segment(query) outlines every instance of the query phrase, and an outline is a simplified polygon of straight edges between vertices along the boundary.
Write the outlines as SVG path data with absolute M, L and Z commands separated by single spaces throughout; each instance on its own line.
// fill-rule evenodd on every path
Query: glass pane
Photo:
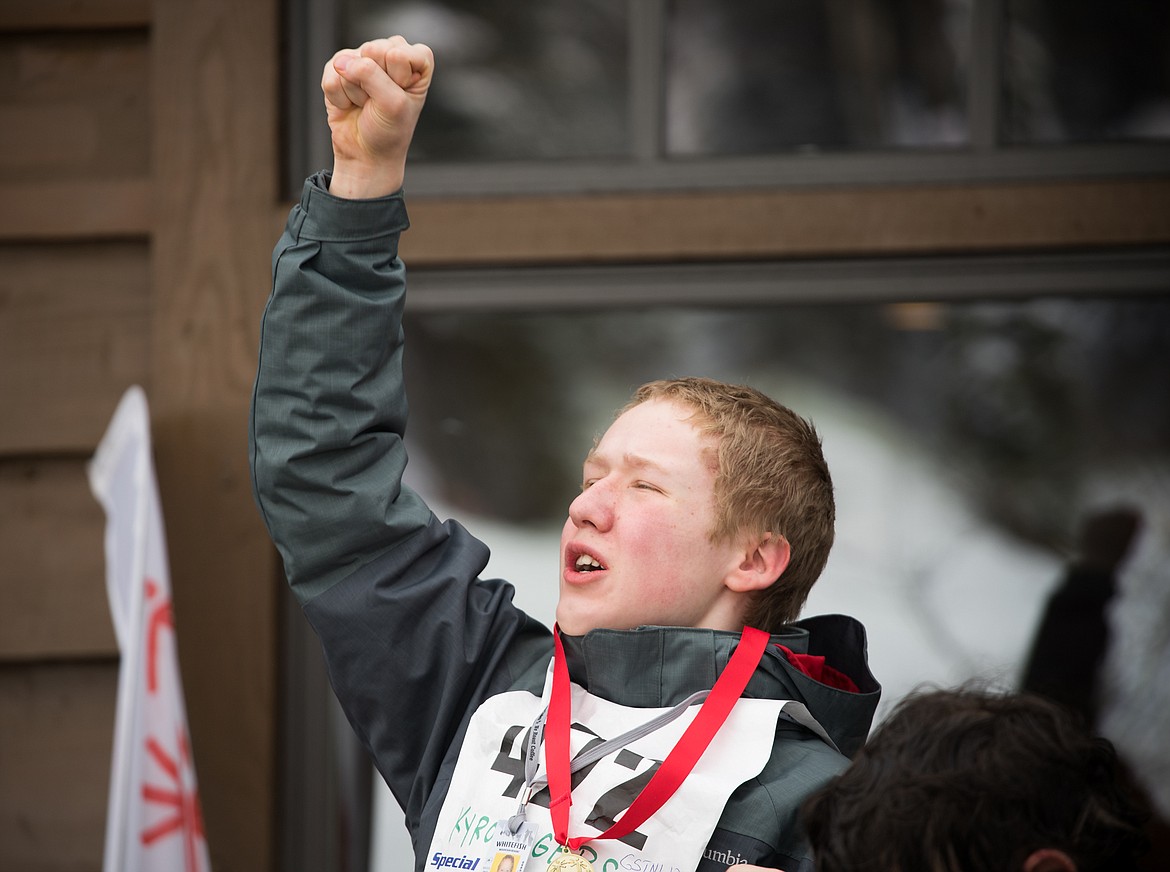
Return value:
M 435 49 L 438 72 L 412 146 L 411 159 L 451 161 L 618 156 L 628 151 L 628 101 L 627 20 L 625 0 L 546 0 L 540 4 L 502 0 L 449 0 L 445 2 L 386 2 L 382 0 L 346 0 L 343 15 L 347 44 L 356 45 L 377 35 L 400 33 L 415 42 L 423 42 Z
M 672 0 L 668 19 L 666 77 L 666 147 L 670 155 L 764 154 L 796 149 L 853 149 L 964 144 L 968 138 L 964 81 L 970 20 L 970 0 L 899 0 L 887 3 L 836 3 L 823 0 L 741 0 L 731 3 L 714 0 Z
M 1170 138 L 1170 3 L 1152 0 L 1009 0 L 1006 44 L 1003 118 L 1004 140 L 1010 143 L 1057 143 Z
M 1077 553 L 1076 528 L 1096 509 L 1125 503 L 1142 511 L 1144 525 L 1120 570 L 1104 672 L 1108 701 L 1102 727 L 1163 808 L 1170 807 L 1170 780 L 1148 775 L 1170 771 L 1170 673 L 1170 584 L 1170 403 L 1170 296 L 1133 300 L 1046 300 L 1000 303 L 798 306 L 761 309 L 666 309 L 558 314 L 413 314 L 407 315 L 407 374 L 412 411 L 408 476 L 441 516 L 458 518 L 493 549 L 485 576 L 507 578 L 517 586 L 517 605 L 551 623 L 556 600 L 558 535 L 570 500 L 577 493 L 582 457 L 638 383 L 663 376 L 697 374 L 755 385 L 816 422 L 834 478 L 838 515 L 836 544 L 804 614 L 847 612 L 867 624 L 872 669 L 884 687 L 879 720 L 902 695 L 923 682 L 949 686 L 974 678 L 1012 687 L 1018 681 L 1047 601 Z M 379 841 L 388 846 L 403 828 L 393 799 L 380 787 Z
M 1153 661 L 1143 647 L 1170 638 L 1170 590 L 1164 582 L 1170 547 L 1170 297 L 1140 300 L 1047 300 L 1013 303 L 797 306 L 763 309 L 668 309 L 561 314 L 415 314 L 408 316 L 407 372 L 412 405 L 410 444 L 414 482 L 444 516 L 458 517 L 493 548 L 488 573 L 516 582 L 520 607 L 550 619 L 556 594 L 558 531 L 579 483 L 580 461 L 637 384 L 666 375 L 699 374 L 755 385 L 815 421 L 824 441 L 838 499 L 837 543 L 805 614 L 846 611 L 868 624 L 874 671 L 885 686 L 885 706 L 922 681 L 948 685 L 974 677 L 1010 683 L 1017 679 L 1045 602 L 1076 550 L 1076 530 L 1090 511 L 1122 502 L 1140 508 L 1146 524 L 1126 565 L 1116 613 L 1128 628 L 1129 662 L 1112 682 L 1123 697 Z M 1145 706 L 1141 693 L 1125 697 L 1125 706 Z M 1170 707 L 1170 682 L 1161 703 Z

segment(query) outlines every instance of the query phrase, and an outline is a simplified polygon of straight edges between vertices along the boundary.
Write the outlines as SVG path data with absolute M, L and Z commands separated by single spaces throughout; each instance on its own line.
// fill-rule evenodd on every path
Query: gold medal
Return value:
M 561 854 L 552 860 L 548 867 L 548 872 L 594 872 L 592 865 L 587 859 L 580 855 L 572 852 L 566 847 L 562 846 L 563 850 Z

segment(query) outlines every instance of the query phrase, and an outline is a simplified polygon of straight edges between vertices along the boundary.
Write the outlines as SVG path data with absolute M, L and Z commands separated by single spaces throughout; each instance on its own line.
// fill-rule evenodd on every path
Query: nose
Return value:
M 579 494 L 571 503 L 569 509 L 570 520 L 578 528 L 589 526 L 603 532 L 612 526 L 614 515 L 614 496 L 612 487 L 608 484 L 606 479 L 599 479 Z

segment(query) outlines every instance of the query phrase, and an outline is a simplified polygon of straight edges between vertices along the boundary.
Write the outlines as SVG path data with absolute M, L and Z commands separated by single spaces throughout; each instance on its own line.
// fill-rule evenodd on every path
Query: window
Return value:
M 629 113 L 624 109 L 630 89 L 629 15 L 625 0 L 552 0 L 536 4 L 458 0 L 440 3 L 384 2 L 377 0 L 349 0 L 342 5 L 345 22 L 344 45 L 358 45 L 374 34 L 399 33 L 432 46 L 442 67 L 426 103 L 427 123 L 419 127 L 412 148 L 412 160 L 435 163 L 477 161 L 611 158 L 630 153 Z
M 665 152 L 672 157 L 962 146 L 970 141 L 965 85 L 969 77 L 971 6 L 965 2 L 827 3 L 818 0 L 722 2 L 715 0 L 676 0 L 667 7 L 665 19 Z
M 1012 144 L 1102 142 L 1133 140 L 1166 140 L 1170 135 L 1170 66 L 1165 62 L 1170 50 L 1170 4 L 1134 0 L 1106 3 L 1083 0 L 1009 0 L 1006 5 L 1006 31 L 1002 110 L 1005 141 Z
M 320 68 L 336 48 L 398 31 L 435 47 L 440 68 L 412 153 L 412 194 L 510 194 L 641 189 L 935 181 L 1131 174 L 1164 170 L 1170 163 L 1170 74 L 1163 59 L 1170 53 L 1170 6 L 1145 0 L 1074 0 L 899 0 L 891 2 L 804 0 L 551 0 L 539 3 L 491 0 L 293 0 L 289 39 L 289 191 L 295 192 L 304 176 L 329 162 L 328 136 L 320 109 Z

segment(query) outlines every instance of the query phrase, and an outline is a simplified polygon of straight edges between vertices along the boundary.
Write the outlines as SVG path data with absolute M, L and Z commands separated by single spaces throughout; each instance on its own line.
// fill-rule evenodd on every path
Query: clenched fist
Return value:
M 432 78 L 434 62 L 431 50 L 423 44 L 409 44 L 401 35 L 365 43 L 357 49 L 345 49 L 336 53 L 324 67 L 321 84 L 331 130 L 334 164 L 330 189 L 335 195 L 348 198 L 372 198 L 396 192 L 403 184 L 407 151 Z

